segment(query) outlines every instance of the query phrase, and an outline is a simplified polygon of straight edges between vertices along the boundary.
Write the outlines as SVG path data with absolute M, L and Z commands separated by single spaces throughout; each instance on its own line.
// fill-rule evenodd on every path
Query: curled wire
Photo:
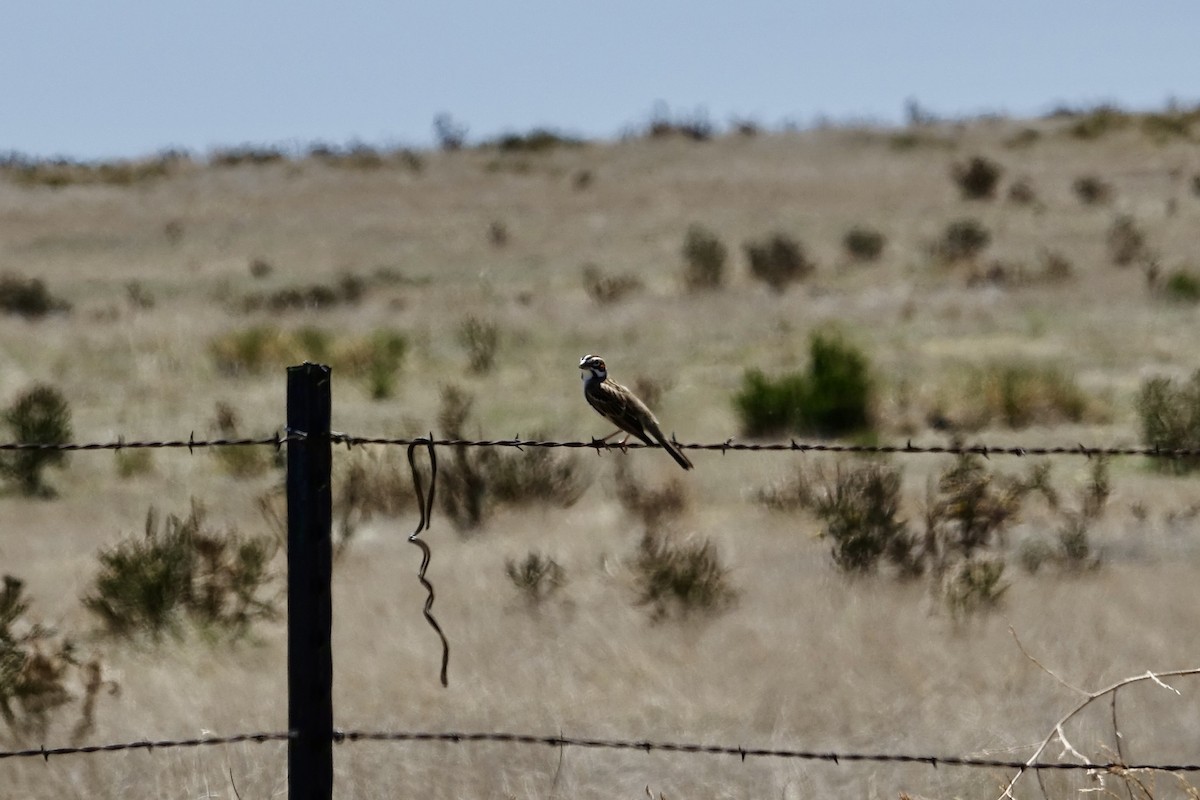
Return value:
M 437 468 L 436 452 L 432 433 L 427 439 L 415 440 L 408 445 L 407 454 L 420 515 L 417 527 L 408 537 L 408 541 L 422 549 L 422 559 L 417 577 L 422 586 L 427 590 L 427 597 L 423 609 L 423 615 L 440 639 L 442 646 L 442 657 L 440 673 L 440 681 L 443 687 L 448 686 L 448 674 L 449 646 L 447 638 L 432 613 L 435 596 L 434 587 L 425 575 L 431 559 L 431 548 L 419 535 L 429 528 L 431 523 L 436 484 Z M 416 463 L 415 454 L 416 448 L 421 445 L 425 446 L 429 457 L 430 467 L 430 482 L 428 496 L 424 493 L 421 475 Z

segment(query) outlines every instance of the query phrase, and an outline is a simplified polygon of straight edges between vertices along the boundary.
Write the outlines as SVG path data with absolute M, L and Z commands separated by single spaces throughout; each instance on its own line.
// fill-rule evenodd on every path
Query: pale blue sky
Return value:
M 539 0 L 321 3 L 304 0 L 209 0 L 199 3 L 164 0 L 17 0 L 6 5 L 0 27 L 0 151 L 88 158 L 140 155 L 176 145 L 200 152 L 221 145 L 364 141 L 375 144 L 430 145 L 433 115 L 443 111 L 469 126 L 471 140 L 544 124 L 590 137 L 609 137 L 648 118 L 656 100 L 684 113 L 703 106 L 718 124 L 736 115 L 773 125 L 789 120 L 806 125 L 821 117 L 900 122 L 907 97 L 942 115 L 995 111 L 1024 115 L 1043 113 L 1060 103 L 1086 105 L 1109 100 L 1130 108 L 1162 107 L 1172 97 L 1191 105 L 1200 97 L 1200 2 L 1185 0 L 1139 4 L 1114 0 L 969 2 L 906 0 L 879 3 L 668 0 L 610 0 L 588 4 Z

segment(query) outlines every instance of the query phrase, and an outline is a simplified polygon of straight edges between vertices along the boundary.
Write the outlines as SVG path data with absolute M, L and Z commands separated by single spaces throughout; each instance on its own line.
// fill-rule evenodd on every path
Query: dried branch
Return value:
M 1014 800 L 1013 790 L 1017 782 L 1030 767 L 1038 761 L 1044 751 L 1056 737 L 1063 743 L 1065 752 L 1070 752 L 1086 764 L 1088 760 L 1072 747 L 1063 734 L 1064 726 L 1072 719 L 1096 700 L 1116 692 L 1123 687 L 1148 680 L 1177 693 L 1178 691 L 1164 683 L 1160 678 L 1200 675 L 1200 668 L 1156 672 L 1148 671 L 1144 674 L 1120 680 L 1105 688 L 1092 692 L 1083 692 L 1086 698 L 1057 721 L 1032 754 L 1009 782 L 998 800 Z M 1061 679 L 1030 656 L 1032 661 L 1064 685 L 1076 689 Z

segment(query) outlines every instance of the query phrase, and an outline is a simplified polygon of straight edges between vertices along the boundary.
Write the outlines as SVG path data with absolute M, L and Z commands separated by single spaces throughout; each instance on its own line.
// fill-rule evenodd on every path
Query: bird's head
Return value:
M 601 357 L 589 354 L 584 356 L 579 363 L 579 369 L 584 371 L 583 379 L 586 380 L 590 377 L 594 377 L 599 380 L 604 380 L 607 376 L 607 370 L 605 362 Z

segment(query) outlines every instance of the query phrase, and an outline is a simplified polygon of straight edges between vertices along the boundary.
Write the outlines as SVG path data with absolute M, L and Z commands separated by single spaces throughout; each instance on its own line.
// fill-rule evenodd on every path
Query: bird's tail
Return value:
M 658 439 L 663 448 L 667 451 L 682 468 L 686 470 L 692 469 L 694 465 L 690 461 L 682 452 L 669 441 L 665 437 L 659 436 Z

